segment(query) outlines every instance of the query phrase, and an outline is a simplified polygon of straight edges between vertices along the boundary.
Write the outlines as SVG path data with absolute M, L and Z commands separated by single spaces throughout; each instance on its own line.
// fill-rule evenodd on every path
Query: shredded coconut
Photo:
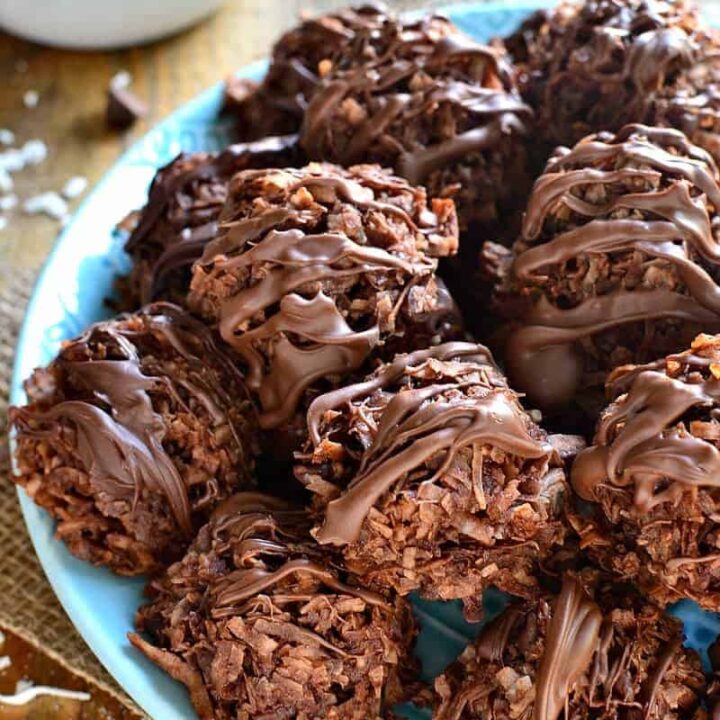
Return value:
M 76 198 L 85 192 L 89 181 L 83 176 L 73 176 L 65 184 L 62 191 L 62 195 L 67 199 L 72 199 Z
M 35 90 L 29 90 L 24 93 L 23 100 L 24 105 L 28 108 L 34 108 L 38 105 L 39 99 L 39 93 Z
M 24 202 L 23 207 L 24 212 L 28 214 L 34 214 L 43 213 L 53 218 L 64 222 L 68 216 L 68 206 L 66 201 L 56 192 L 50 191 L 35 196 L 28 199 Z

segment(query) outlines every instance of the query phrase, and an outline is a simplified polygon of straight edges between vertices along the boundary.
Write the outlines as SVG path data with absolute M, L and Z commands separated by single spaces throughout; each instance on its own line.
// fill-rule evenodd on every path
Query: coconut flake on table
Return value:
M 0 197 L 0 211 L 5 212 L 14 209 L 18 204 L 18 199 L 17 195 L 13 194 L 8 194 Z
M 0 195 L 4 195 L 8 194 L 13 191 L 14 184 L 13 180 L 10 174 L 5 170 L 0 167 Z
M 46 144 L 42 140 L 34 139 L 26 142 L 21 149 L 26 165 L 37 165 L 44 161 L 47 157 L 48 152 Z
M 11 173 L 19 171 L 30 165 L 37 165 L 43 162 L 47 157 L 48 152 L 46 144 L 42 140 L 36 139 L 28 140 L 21 148 L 12 148 L 0 153 L 0 171 L 5 171 L 5 173 Z
M 128 88 L 132 82 L 132 76 L 127 70 L 122 70 L 115 74 L 111 79 L 109 85 L 113 89 L 119 89 L 123 90 Z
M 7 218 L 0 216 L 0 232 L 1 232 L 6 228 L 8 223 Z
M 0 145 L 10 146 L 14 144 L 15 140 L 15 136 L 13 132 L 6 128 L 0 128 Z
M 59 194 L 53 191 L 48 191 L 27 199 L 23 205 L 24 212 L 28 214 L 35 214 L 42 213 L 54 219 L 59 220 L 64 223 L 68 217 L 68 204 Z
M 62 195 L 69 200 L 79 197 L 87 189 L 88 183 L 87 179 L 83 176 L 73 176 L 66 182 L 62 190 Z
M 4 695 L 0 694 L 0 704 L 15 706 L 20 706 L 25 705 L 42 696 L 47 696 L 84 702 L 91 700 L 91 695 L 85 692 L 75 691 L 40 685 L 36 686 L 31 682 L 27 680 L 19 680 L 16 686 L 16 691 L 14 695 Z
M 23 96 L 23 102 L 26 108 L 32 109 L 38 106 L 39 100 L 39 93 L 35 90 L 32 89 L 25 92 Z

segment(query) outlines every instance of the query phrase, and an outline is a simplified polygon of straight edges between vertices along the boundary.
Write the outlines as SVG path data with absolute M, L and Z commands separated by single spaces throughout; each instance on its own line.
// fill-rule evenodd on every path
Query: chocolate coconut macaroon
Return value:
M 481 592 L 491 584 L 515 595 L 530 596 L 537 591 L 536 561 L 564 541 L 562 516 L 566 484 L 560 455 L 541 428 L 531 421 L 484 346 L 456 342 L 397 356 L 363 380 L 320 396 L 312 403 L 307 415 L 309 443 L 297 457 L 295 475 L 314 496 L 312 508 L 317 521 L 313 534 L 320 544 L 338 549 L 347 565 L 370 587 L 391 588 L 404 595 L 416 589 L 427 599 L 463 599 L 467 618 L 476 619 L 482 611 Z
M 149 639 L 131 633 L 129 640 L 151 660 L 187 687 L 200 720 L 229 720 L 237 718 L 331 718 L 347 720 L 385 717 L 385 711 L 403 698 L 403 674 L 414 665 L 410 654 L 416 631 L 408 602 L 401 598 L 389 598 L 362 588 L 354 577 L 332 563 L 328 555 L 310 536 L 308 515 L 273 498 L 253 493 L 240 493 L 218 508 L 183 559 L 148 586 L 152 601 L 138 612 L 137 626 Z
M 260 425 L 269 430 L 291 421 L 306 390 L 336 385 L 365 364 L 371 354 L 385 356 L 399 349 L 423 346 L 457 334 L 457 311 L 447 291 L 435 276 L 437 257 L 451 255 L 457 251 L 457 221 L 453 201 L 433 198 L 429 207 L 425 191 L 375 166 L 357 166 L 347 170 L 328 164 L 313 164 L 301 169 L 243 171 L 232 179 L 228 201 L 221 215 L 218 237 L 206 245 L 201 259 L 195 265 L 188 305 L 210 323 L 216 323 L 224 341 L 235 350 L 247 372 L 247 382 L 261 405 Z
M 571 149 L 560 148 L 535 184 L 524 219 L 521 236 L 510 253 L 496 246 L 487 246 L 487 256 L 493 256 L 499 281 L 496 288 L 496 309 L 510 323 L 504 338 L 504 358 L 512 385 L 528 395 L 531 402 L 549 412 L 568 407 L 574 400 L 582 403 L 593 388 L 601 387 L 607 372 L 625 363 L 640 363 L 686 347 L 697 332 L 720 330 L 720 288 L 717 283 L 720 255 L 717 242 L 720 201 L 720 174 L 712 157 L 677 131 L 631 124 L 614 136 L 604 133 L 586 138 Z
M 130 216 L 120 225 L 132 228 L 124 248 L 134 263 L 131 273 L 119 283 L 123 306 L 133 310 L 155 300 L 168 300 L 184 306 L 189 290 L 192 264 L 201 257 L 204 247 L 217 233 L 217 220 L 227 198 L 229 181 L 234 174 L 244 169 L 298 165 L 301 155 L 296 136 L 270 137 L 252 143 L 232 145 L 220 153 L 183 153 L 157 172 L 149 191 L 147 204 L 141 211 Z
M 696 4 L 687 0 L 591 0 L 587 2 L 562 2 L 553 10 L 542 10 L 529 17 L 506 42 L 518 67 L 519 83 L 524 97 L 537 112 L 539 133 L 551 147 L 558 144 L 571 145 L 591 132 L 618 131 L 624 124 L 636 122 L 674 127 L 688 133 L 692 140 L 720 157 L 720 90 L 719 40 L 717 36 L 704 30 L 700 23 Z
M 593 445 L 578 456 L 572 471 L 572 485 L 579 496 L 591 504 L 593 516 L 579 515 L 573 519 L 583 546 L 595 561 L 628 581 L 635 583 L 656 603 L 663 605 L 688 597 L 707 609 L 720 612 L 720 510 L 720 336 L 700 336 L 683 352 L 646 365 L 621 367 L 609 377 L 608 394 L 615 398 L 601 416 Z
M 47 368 L 36 370 L 26 384 L 28 405 L 10 409 L 11 422 L 16 434 L 16 460 L 19 474 L 14 478 L 37 504 L 48 510 L 57 521 L 56 534 L 76 556 L 128 576 L 155 572 L 181 556 L 197 530 L 206 520 L 215 505 L 233 492 L 251 486 L 256 424 L 255 413 L 238 370 L 205 326 L 174 305 L 155 304 L 138 313 L 93 325 L 79 337 L 66 343 Z
M 410 26 L 397 23 L 397 38 L 384 55 L 347 68 L 333 66 L 315 92 L 305 113 L 300 142 L 311 158 L 348 165 L 359 162 L 374 162 L 392 168 L 414 185 L 424 185 L 432 196 L 454 197 L 462 228 L 475 222 L 496 224 L 503 212 L 516 205 L 517 200 L 531 184 L 526 164 L 525 142 L 533 114 L 517 92 L 513 73 L 501 49 L 479 45 L 442 18 L 428 18 Z
M 296 132 L 300 128 L 306 107 L 325 75 L 334 69 L 351 67 L 384 56 L 397 40 L 398 34 L 405 26 L 380 3 L 367 3 L 355 7 L 305 20 L 282 36 L 274 45 L 268 72 L 259 84 L 244 78 L 232 78 L 226 83 L 225 102 L 226 110 L 236 116 L 238 137 L 243 140 L 256 139 L 264 136 Z M 432 19 L 440 32 L 451 24 L 442 19 Z
M 692 720 L 706 684 L 699 655 L 683 647 L 682 623 L 641 598 L 632 588 L 615 585 L 591 572 L 575 577 L 566 575 L 559 593 L 530 602 L 512 604 L 486 627 L 478 639 L 435 682 L 434 720 L 659 720 Z

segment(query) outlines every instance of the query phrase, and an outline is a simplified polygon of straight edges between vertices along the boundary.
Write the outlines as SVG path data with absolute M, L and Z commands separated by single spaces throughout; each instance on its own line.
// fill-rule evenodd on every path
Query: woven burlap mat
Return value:
M 144 717 L 108 674 L 76 631 L 55 596 L 36 557 L 21 514 L 14 486 L 10 478 L 10 463 L 7 430 L 7 413 L 11 371 L 18 332 L 32 287 L 35 272 L 14 270 L 12 274 L 0 272 L 0 549 L 0 624 L 15 630 L 71 670 L 81 675 L 89 684 L 115 697 L 140 717 Z

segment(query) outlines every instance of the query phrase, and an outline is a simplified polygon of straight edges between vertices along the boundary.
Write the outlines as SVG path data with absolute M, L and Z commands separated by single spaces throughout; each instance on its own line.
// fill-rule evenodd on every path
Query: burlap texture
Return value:
M 10 463 L 7 430 L 8 397 L 13 357 L 19 329 L 32 286 L 35 272 L 14 270 L 12 274 L 0 271 L 0 549 L 0 623 L 16 630 L 28 639 L 57 657 L 71 669 L 119 699 L 130 708 L 138 712 L 138 717 L 144 717 L 111 678 L 76 631 L 55 596 L 36 557 L 21 514 L 14 486 L 10 479 Z

